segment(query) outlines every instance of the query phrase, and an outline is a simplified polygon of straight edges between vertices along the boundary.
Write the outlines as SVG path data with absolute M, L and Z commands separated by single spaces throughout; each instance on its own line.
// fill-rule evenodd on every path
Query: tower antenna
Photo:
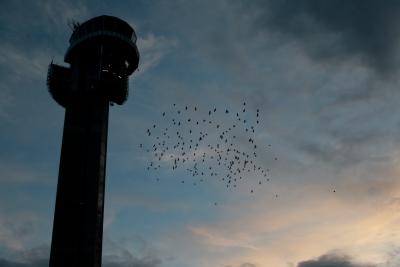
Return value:
M 69 19 L 67 23 L 68 27 L 72 30 L 73 33 L 78 27 L 79 29 L 80 24 L 79 22 L 73 19 Z

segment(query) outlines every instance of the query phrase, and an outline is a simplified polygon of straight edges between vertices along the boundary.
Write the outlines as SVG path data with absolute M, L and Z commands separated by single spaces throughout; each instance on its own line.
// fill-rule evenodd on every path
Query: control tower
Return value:
M 76 23 L 69 41 L 70 45 L 65 55 L 64 61 L 70 64 L 70 68 L 51 63 L 48 70 L 47 84 L 50 93 L 56 102 L 65 108 L 65 116 L 59 172 L 50 258 L 50 267 L 101 267 L 104 199 L 109 106 L 114 103 L 121 105 L 126 101 L 128 94 L 128 78 L 138 67 L 139 55 L 136 43 L 136 34 L 132 27 L 119 18 L 104 15 L 89 20 L 81 24 Z

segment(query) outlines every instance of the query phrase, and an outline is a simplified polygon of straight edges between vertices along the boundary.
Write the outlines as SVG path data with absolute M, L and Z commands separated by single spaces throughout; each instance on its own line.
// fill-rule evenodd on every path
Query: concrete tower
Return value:
M 101 267 L 103 220 L 108 120 L 109 107 L 111 103 L 123 104 L 128 94 L 128 78 L 138 67 L 139 55 L 136 45 L 136 36 L 134 30 L 125 22 L 115 17 L 107 16 L 99 16 L 80 24 L 76 23 L 69 41 L 70 45 L 63 60 L 70 64 L 69 68 L 50 63 L 47 82 L 50 93 L 56 102 L 65 108 L 65 117 L 56 201 L 50 259 L 50 267 Z

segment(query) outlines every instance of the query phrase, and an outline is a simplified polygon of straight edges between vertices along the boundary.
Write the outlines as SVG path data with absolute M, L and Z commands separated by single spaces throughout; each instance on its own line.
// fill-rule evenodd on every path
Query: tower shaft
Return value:
M 101 261 L 105 179 L 108 121 L 109 103 L 103 99 L 92 99 L 89 103 L 85 101 L 78 101 L 66 109 L 62 145 L 54 220 L 50 262 L 50 267 L 90 267 L 101 267 Z
M 121 105 L 126 101 L 128 94 L 128 77 L 137 69 L 139 61 L 139 55 L 136 45 L 136 35 L 133 29 L 124 21 L 115 17 L 103 15 L 89 20 L 81 24 L 75 24 L 73 32 L 69 41 L 70 45 L 64 59 L 70 66 L 62 66 L 51 63 L 48 72 L 47 83 L 50 93 L 56 102 L 66 109 L 57 191 L 50 259 L 50 267 L 101 267 L 106 159 L 109 104 L 114 103 Z

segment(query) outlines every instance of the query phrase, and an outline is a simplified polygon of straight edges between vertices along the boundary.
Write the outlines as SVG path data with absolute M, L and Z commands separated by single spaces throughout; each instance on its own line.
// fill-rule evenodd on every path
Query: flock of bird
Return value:
M 173 171 L 182 170 L 187 172 L 183 179 L 179 179 L 181 183 L 191 183 L 195 186 L 209 179 L 214 179 L 223 183 L 226 188 L 236 188 L 244 183 L 253 182 L 249 190 L 250 194 L 255 192 L 255 187 L 271 180 L 270 170 L 261 164 L 259 154 L 269 152 L 272 144 L 264 144 L 260 145 L 256 143 L 256 134 L 261 121 L 260 111 L 257 109 L 251 112 L 247 109 L 245 101 L 239 110 L 232 110 L 226 109 L 220 110 L 215 107 L 210 109 L 202 109 L 196 106 L 180 106 L 173 104 L 171 110 L 162 112 L 163 127 L 155 124 L 145 131 L 150 141 L 148 146 L 140 144 L 140 148 L 150 154 L 150 159 L 146 167 L 147 171 L 155 171 L 165 167 Z

